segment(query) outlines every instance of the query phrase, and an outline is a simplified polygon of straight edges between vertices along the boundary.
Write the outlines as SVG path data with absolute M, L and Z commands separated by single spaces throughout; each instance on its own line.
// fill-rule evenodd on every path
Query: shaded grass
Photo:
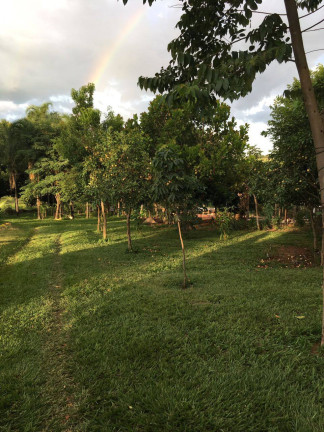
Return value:
M 186 233 L 188 269 L 193 285 L 189 290 L 181 290 L 181 251 L 176 230 L 172 228 L 145 228 L 134 234 L 134 245 L 138 253 L 126 253 L 125 221 L 114 218 L 109 221 L 108 244 L 98 241 L 94 220 L 42 221 L 31 240 L 9 260 L 0 277 L 4 294 L 3 313 L 4 349 L 2 386 L 5 390 L 0 430 L 101 431 L 306 431 L 324 431 L 323 386 L 323 355 L 311 356 L 311 346 L 319 340 L 321 315 L 320 269 L 257 268 L 257 264 L 271 246 L 286 244 L 310 245 L 308 232 L 250 232 L 234 233 L 227 241 L 220 241 L 216 231 Z M 48 344 L 51 340 L 55 347 L 65 343 L 64 351 L 54 349 L 54 355 L 64 355 L 63 369 L 57 375 L 61 382 L 55 384 L 60 388 L 72 381 L 72 395 L 55 396 L 50 370 L 60 362 L 48 355 Z M 49 286 L 55 281 L 55 240 L 60 239 L 59 267 L 61 288 L 55 306 Z M 62 316 L 59 328 L 52 332 L 57 306 Z M 21 229 L 25 234 L 34 224 L 26 219 Z

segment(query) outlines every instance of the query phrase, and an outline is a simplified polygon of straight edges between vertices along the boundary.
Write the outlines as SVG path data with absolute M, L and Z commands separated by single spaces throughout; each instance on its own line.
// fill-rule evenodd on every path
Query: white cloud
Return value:
M 51 102 L 56 103 L 60 102 L 63 103 L 73 103 L 73 101 L 71 97 L 67 95 L 52 95 L 54 96 L 50 96 L 49 99 Z
M 250 133 L 250 144 L 255 146 L 262 150 L 263 154 L 267 154 L 272 150 L 273 146 L 269 139 L 265 137 L 264 137 L 260 134 L 267 129 L 267 124 L 265 123 L 259 122 L 255 122 L 250 124 L 249 135 Z
M 114 112 L 121 114 L 125 118 L 130 118 L 135 111 L 136 113 L 135 105 L 134 101 L 123 101 L 123 95 L 121 91 L 115 86 L 110 86 L 101 91 L 96 91 L 94 95 L 94 106 L 102 111 L 100 112 L 106 113 L 108 107 L 111 107 Z
M 10 101 L 0 101 L 0 118 L 4 118 L 8 120 L 9 121 L 13 121 L 24 116 L 25 114 L 26 108 L 27 108 L 29 104 L 28 103 L 16 104 L 14 102 Z
M 260 100 L 258 104 L 246 110 L 243 110 L 243 114 L 246 116 L 249 116 L 254 115 L 258 113 L 263 112 L 267 109 L 268 109 L 271 104 L 272 104 L 274 99 L 276 96 L 265 97 Z

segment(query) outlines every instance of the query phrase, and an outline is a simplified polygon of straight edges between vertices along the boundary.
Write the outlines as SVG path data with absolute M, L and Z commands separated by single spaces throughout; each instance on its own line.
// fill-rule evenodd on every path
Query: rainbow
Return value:
M 89 81 L 98 85 L 108 66 L 111 61 L 118 50 L 122 45 L 125 40 L 131 33 L 139 23 L 144 16 L 147 9 L 142 6 L 130 19 L 123 28 L 116 39 L 114 41 L 112 45 L 110 45 L 108 49 L 102 56 L 91 74 Z

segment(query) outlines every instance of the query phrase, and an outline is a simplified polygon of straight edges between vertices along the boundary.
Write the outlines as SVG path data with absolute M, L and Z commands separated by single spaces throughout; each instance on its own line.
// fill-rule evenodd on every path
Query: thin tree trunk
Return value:
M 107 241 L 107 219 L 105 209 L 105 205 L 103 201 L 101 201 L 101 209 L 103 220 L 103 240 Z
M 100 212 L 100 207 L 101 206 L 97 205 L 97 232 L 100 232 L 100 223 L 101 219 Z
M 58 192 L 55 196 L 56 200 L 56 205 L 55 220 L 58 220 L 60 216 L 61 211 L 60 213 L 61 204 L 60 195 Z
M 10 190 L 14 190 L 15 202 L 15 211 L 17 215 L 19 214 L 19 210 L 18 197 L 16 179 L 16 174 L 13 170 L 13 172 L 10 172 L 9 179 Z
M 37 219 L 40 220 L 41 218 L 41 213 L 40 209 L 41 205 L 41 202 L 38 195 L 36 199 L 37 209 Z
M 187 284 L 188 280 L 186 272 L 186 262 L 185 249 L 182 236 L 181 228 L 181 224 L 179 214 L 177 223 L 178 227 L 180 241 L 182 250 L 183 258 L 183 272 L 184 276 L 183 287 L 184 289 L 187 288 Z
M 310 125 L 316 153 L 316 160 L 319 179 L 321 204 L 322 210 L 322 234 L 324 238 L 324 130 L 323 123 L 316 99 L 314 90 L 311 79 L 305 52 L 297 8 L 296 0 L 284 0 L 286 9 L 295 61 L 299 76 L 304 102 Z M 322 286 L 323 294 L 322 332 L 321 339 L 321 345 L 324 346 L 324 272 L 323 274 Z
M 86 202 L 85 214 L 85 218 L 88 219 L 89 217 L 89 204 L 90 203 Z
M 314 258 L 316 253 L 316 252 L 318 249 L 317 240 L 317 236 L 315 222 L 314 218 L 313 209 L 310 209 L 310 217 L 311 225 L 313 236 L 313 242 Z
M 130 209 L 127 213 L 126 217 L 127 229 L 128 245 L 128 249 L 131 253 L 132 249 L 133 251 L 132 247 L 131 232 L 130 225 L 130 221 L 131 211 Z
M 16 182 L 15 183 L 15 209 L 17 216 L 19 213 L 19 209 L 18 196 Z
M 293 218 L 293 222 L 295 226 L 297 215 L 297 207 L 295 206 L 293 206 L 292 216 Z
M 259 216 L 258 209 L 258 203 L 257 198 L 255 194 L 253 194 L 254 201 L 255 205 L 256 219 L 257 229 L 260 230 Z
M 284 212 L 285 225 L 288 226 L 288 220 L 287 213 L 287 209 L 285 209 Z
M 74 206 L 72 201 L 70 201 L 70 215 L 71 219 L 74 219 Z

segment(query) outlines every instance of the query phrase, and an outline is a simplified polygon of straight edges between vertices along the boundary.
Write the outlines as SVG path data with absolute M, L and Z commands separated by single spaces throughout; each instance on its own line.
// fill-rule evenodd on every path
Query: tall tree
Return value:
M 277 97 L 271 109 L 271 119 L 268 123 L 268 130 L 266 133 L 271 139 L 274 145 L 274 149 L 271 154 L 271 160 L 277 163 L 280 171 L 278 176 L 281 180 L 281 193 L 284 194 L 284 201 L 289 205 L 302 205 L 307 207 L 310 211 L 311 221 L 313 222 L 313 207 L 320 207 L 320 198 L 317 167 L 312 136 L 305 108 L 302 99 L 300 83 L 296 78 L 291 86 L 289 85 L 285 95 Z M 315 93 L 318 99 L 320 109 L 324 109 L 324 97 L 323 93 L 324 83 L 324 68 L 321 64 L 317 69 L 311 72 L 311 75 Z M 316 232 L 314 224 L 312 223 L 314 236 L 314 249 L 317 249 L 316 240 Z M 322 263 L 324 249 L 322 246 Z
M 31 192 L 33 191 L 37 194 L 33 197 L 36 201 L 37 209 L 37 218 L 40 219 L 41 215 L 42 195 L 37 195 L 38 188 L 34 186 L 39 180 L 39 176 L 34 174 L 33 169 L 35 163 L 41 159 L 49 155 L 52 150 L 54 142 L 54 139 L 58 137 L 60 133 L 62 124 L 62 118 L 60 114 L 50 110 L 52 104 L 48 102 L 39 106 L 33 105 L 28 106 L 26 113 L 26 119 L 33 125 L 34 131 L 32 139 L 32 145 L 28 153 L 28 165 L 29 181 L 34 185 L 29 186 L 30 199 L 32 196 Z M 26 199 L 26 190 L 24 193 Z
M 94 108 L 93 103 L 93 97 L 95 86 L 93 83 L 82 86 L 79 90 L 71 89 L 71 96 L 75 104 L 72 110 L 72 115 L 66 117 L 63 123 L 61 133 L 59 137 L 56 141 L 56 149 L 63 159 L 67 159 L 71 169 L 75 171 L 84 172 L 84 165 L 85 161 L 93 152 L 97 144 L 101 137 L 100 111 Z M 83 200 L 86 206 L 86 217 L 89 217 L 89 195 L 83 194 Z M 85 189 L 87 180 L 85 178 L 83 188 Z M 77 194 L 81 197 L 80 193 Z
M 34 129 L 32 124 L 26 119 L 21 119 L 11 123 L 5 120 L 0 121 L 0 154 L 3 166 L 4 166 L 9 181 L 10 189 L 14 192 L 15 202 L 15 209 L 17 215 L 19 212 L 18 189 L 18 178 L 24 173 L 28 165 L 28 153 L 32 148 Z

